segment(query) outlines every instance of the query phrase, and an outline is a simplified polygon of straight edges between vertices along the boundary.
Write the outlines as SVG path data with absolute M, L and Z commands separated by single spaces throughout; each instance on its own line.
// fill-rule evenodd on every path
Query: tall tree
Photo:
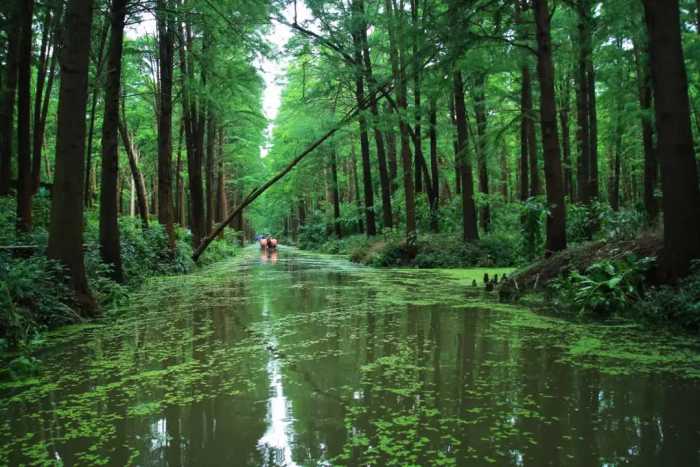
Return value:
M 171 252 L 176 251 L 172 191 L 172 100 L 174 58 L 174 22 L 171 11 L 171 5 L 169 0 L 157 0 L 156 7 L 157 7 L 156 16 L 158 35 L 160 86 L 158 121 L 158 192 L 159 206 L 158 217 L 159 223 L 165 226 L 168 239 L 168 245 Z
M 566 211 L 563 186 L 563 176 L 561 162 L 557 124 L 555 90 L 554 89 L 555 75 L 550 29 L 551 13 L 548 6 L 548 0 L 533 0 L 537 37 L 538 74 L 540 85 L 540 99 L 541 129 L 544 152 L 544 162 L 546 189 L 546 198 L 549 211 L 546 224 L 546 253 L 550 253 L 566 249 Z
M 17 76 L 21 31 L 20 11 L 21 2 L 7 2 L 5 6 L 7 18 L 7 36 L 5 74 L 1 89 L 0 99 L 0 195 L 4 196 L 10 194 L 11 188 L 13 149 L 13 135 L 15 108 L 17 89 Z
M 700 257 L 700 194 L 691 127 L 688 87 L 681 36 L 681 29 L 678 0 L 644 0 L 645 17 L 648 33 L 655 108 L 658 150 L 662 171 L 664 222 L 664 247 L 662 270 L 666 279 L 674 280 L 687 274 L 692 260 Z
M 104 112 L 102 130 L 102 151 L 100 187 L 100 206 L 99 211 L 100 223 L 99 232 L 101 257 L 103 261 L 111 267 L 110 275 L 116 282 L 124 282 L 124 277 L 122 267 L 118 219 L 119 213 L 119 197 L 118 182 L 119 178 L 118 141 L 119 115 L 123 38 L 126 15 L 127 0 L 112 0 L 110 11 L 110 36 L 107 57 L 107 72 L 105 84 Z
M 373 189 L 367 119 L 364 113 L 360 113 L 358 117 L 364 190 L 366 232 L 368 236 L 372 236 L 376 235 L 376 230 Z M 359 2 L 357 0 L 353 0 L 353 25 L 351 33 L 354 48 L 355 76 L 355 97 L 359 108 L 365 105 L 365 89 L 362 50 L 362 42 L 360 29 L 363 27 L 358 17 L 361 13 L 357 6 Z
M 657 188 L 658 174 L 658 164 L 654 142 L 652 111 L 652 87 L 648 48 L 645 42 L 646 38 L 635 40 L 634 45 L 635 65 L 636 63 L 640 113 L 640 120 L 642 131 L 642 140 L 644 155 L 644 169 L 643 200 L 648 222 L 653 225 L 657 220 L 659 212 L 659 204 L 655 194 Z M 644 40 L 644 46 L 641 45 Z
M 382 218 L 384 228 L 393 228 L 393 217 L 391 195 L 391 184 L 390 177 L 387 165 L 387 160 L 383 134 L 380 126 L 378 105 L 375 91 L 377 86 L 372 69 L 372 64 L 367 35 L 367 27 L 366 22 L 362 19 L 359 26 L 359 30 L 363 53 L 362 53 L 366 75 L 367 83 L 370 89 L 370 108 L 373 120 L 375 143 L 379 172 L 382 201 Z M 362 0 L 355 0 L 354 4 L 359 17 L 363 18 L 365 13 L 364 8 L 364 4 Z M 395 140 L 393 150 L 395 151 Z
M 93 4 L 93 0 L 68 0 L 65 17 L 65 31 L 60 63 L 61 67 L 61 77 L 58 106 L 55 172 L 51 208 L 51 215 L 47 253 L 48 257 L 60 261 L 68 270 L 72 287 L 78 304 L 85 315 L 95 314 L 95 303 L 90 293 L 85 272 L 83 248 L 83 186 L 85 147 L 85 114 L 87 99 L 88 70 Z
M 31 168 L 31 87 L 32 75 L 31 71 L 32 55 L 32 25 L 34 0 L 21 1 L 19 11 L 20 33 L 17 78 L 17 141 L 18 151 L 17 216 L 17 231 L 22 232 L 30 232 L 32 228 L 32 204 L 33 188 Z
M 463 241 L 472 241 L 478 239 L 477 213 L 474 198 L 473 175 L 472 165 L 468 153 L 468 130 L 466 116 L 466 110 L 464 96 L 464 85 L 461 71 L 456 70 L 453 75 L 453 87 L 455 107 L 455 116 L 457 127 L 457 152 L 456 157 L 458 161 L 459 172 L 461 177 L 462 201 Z
M 484 204 L 479 211 L 480 223 L 484 231 L 489 231 L 491 220 L 491 212 L 489 202 L 490 191 L 489 184 L 489 178 L 487 160 L 487 117 L 485 97 L 486 77 L 485 73 L 479 71 L 475 76 L 473 89 L 474 99 L 474 108 L 477 126 L 477 156 L 478 168 L 479 190 L 481 194 L 485 196 L 485 200 Z

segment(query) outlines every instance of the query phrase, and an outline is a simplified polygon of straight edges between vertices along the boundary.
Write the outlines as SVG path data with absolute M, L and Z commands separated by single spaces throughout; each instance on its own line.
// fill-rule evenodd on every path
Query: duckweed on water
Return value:
M 683 377 L 694 388 L 693 378 L 700 378 L 700 359 L 692 341 L 672 336 L 650 335 L 632 326 L 604 326 L 569 322 L 498 302 L 466 283 L 483 271 L 375 270 L 354 266 L 345 261 L 283 251 L 289 257 L 275 264 L 258 264 L 255 252 L 186 277 L 171 277 L 148 281 L 120 313 L 94 325 L 66 329 L 52 335 L 41 355 L 41 374 L 23 381 L 4 381 L 0 387 L 0 464 L 91 465 L 110 463 L 149 465 L 175 448 L 191 464 L 217 464 L 232 456 L 249 465 L 259 465 L 266 454 L 265 431 L 286 424 L 280 432 L 300 464 L 453 465 L 463 458 L 474 464 L 512 465 L 523 456 L 531 458 L 558 455 L 563 460 L 575 456 L 582 443 L 592 443 L 586 422 L 603 432 L 612 428 L 598 420 L 600 408 L 588 407 L 591 392 L 605 404 L 624 404 L 608 394 L 638 390 L 624 380 L 633 376 L 652 394 L 674 388 L 673 379 Z M 637 436 L 634 406 L 621 405 L 614 430 L 628 433 L 615 450 L 601 443 L 594 449 L 601 459 L 612 459 Z M 278 421 L 272 407 L 288 407 L 289 413 Z M 567 415 L 590 410 L 585 419 Z M 634 401 L 642 396 L 634 391 L 625 400 Z M 231 439 L 226 447 L 215 443 L 217 439 Z M 679 402 L 692 395 L 674 395 Z M 195 446 L 211 446 L 202 452 Z

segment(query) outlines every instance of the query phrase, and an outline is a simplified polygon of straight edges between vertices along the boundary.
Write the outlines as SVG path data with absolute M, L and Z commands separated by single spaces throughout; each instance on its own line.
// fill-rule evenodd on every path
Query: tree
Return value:
M 566 248 L 566 211 L 563 186 L 563 176 L 561 163 L 557 124 L 555 92 L 554 87 L 555 78 L 550 31 L 550 23 L 551 15 L 547 0 L 533 0 L 537 37 L 538 74 L 540 85 L 540 101 L 541 129 L 544 152 L 544 162 L 547 206 L 549 211 L 546 224 L 546 250 L 549 254 Z
M 173 76 L 174 36 L 174 22 L 168 10 L 171 5 L 168 0 L 157 0 L 157 6 L 156 17 L 158 33 L 159 54 L 160 88 L 158 120 L 158 195 L 159 203 L 158 220 L 165 227 L 168 238 L 168 243 L 171 253 L 175 251 L 175 236 L 172 191 L 172 102 Z
M 10 194 L 12 173 L 14 112 L 17 92 L 17 75 L 21 33 L 20 8 L 21 2 L 7 2 L 5 7 L 8 20 L 7 27 L 7 45 L 5 74 L 1 89 L 0 99 L 0 195 L 5 196 Z
M 678 0 L 644 0 L 644 10 L 649 39 L 659 158 L 662 170 L 664 225 L 664 245 L 662 272 L 666 280 L 675 280 L 687 274 L 693 259 L 700 258 L 700 196 L 691 127 L 687 77 L 682 46 Z
M 87 99 L 88 70 L 93 4 L 93 0 L 68 0 L 65 17 L 65 32 L 60 63 L 61 73 L 57 121 L 55 172 L 47 253 L 48 257 L 59 261 L 68 269 L 72 289 L 78 305 L 86 315 L 95 315 L 95 303 L 89 289 L 85 272 L 83 249 L 83 185 L 85 149 L 85 114 Z
M 34 0 L 20 1 L 18 20 L 20 24 L 20 33 L 17 78 L 17 140 L 18 152 L 17 215 L 17 231 L 26 233 L 32 231 L 32 207 L 33 185 L 31 169 L 32 165 L 31 158 L 31 73 L 32 49 L 32 25 Z
M 116 282 L 124 282 L 122 267 L 118 218 L 119 213 L 118 194 L 118 179 L 119 175 L 118 146 L 119 111 L 123 41 L 123 37 L 126 15 L 127 0 L 112 0 L 110 12 L 110 37 L 107 55 L 107 73 L 105 85 L 105 102 L 102 131 L 102 151 L 100 197 L 100 224 L 99 231 L 101 256 L 103 261 L 111 266 L 110 275 Z

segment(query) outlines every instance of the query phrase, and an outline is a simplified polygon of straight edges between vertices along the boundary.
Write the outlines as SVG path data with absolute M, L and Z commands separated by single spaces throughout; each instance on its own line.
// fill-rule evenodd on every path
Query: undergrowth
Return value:
M 0 352 L 9 350 L 21 352 L 40 342 L 45 331 L 63 325 L 80 322 L 84 319 L 76 312 L 66 271 L 58 262 L 48 259 L 45 255 L 48 238 L 47 228 L 50 199 L 45 193 L 40 193 L 34 200 L 34 231 L 29 235 L 17 237 L 15 230 L 14 199 L 0 198 L 0 246 L 31 245 L 35 247 L 20 254 L 7 250 L 0 250 Z M 179 227 L 176 231 L 176 248 L 174 252 L 169 251 L 164 227 L 153 221 L 144 229 L 138 219 L 123 216 L 119 219 L 121 252 L 125 281 L 122 285 L 110 279 L 110 267 L 101 261 L 99 250 L 99 224 L 96 211 L 87 211 L 84 234 L 86 273 L 90 289 L 102 312 L 115 308 L 126 301 L 130 292 L 143 284 L 146 279 L 153 276 L 183 274 L 193 271 L 196 267 L 191 258 L 192 252 L 190 232 Z M 233 233 L 229 231 L 223 240 L 214 241 L 199 261 L 199 265 L 206 265 L 235 254 L 238 250 Z

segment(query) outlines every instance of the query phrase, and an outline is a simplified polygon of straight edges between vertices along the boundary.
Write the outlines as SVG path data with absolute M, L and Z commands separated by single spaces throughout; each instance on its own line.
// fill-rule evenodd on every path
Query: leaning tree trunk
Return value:
M 538 73 L 540 86 L 541 128 L 544 153 L 544 161 L 547 205 L 550 212 L 547 218 L 546 227 L 546 252 L 549 254 L 566 248 L 566 212 L 564 196 L 559 143 L 557 128 L 556 103 L 554 87 L 555 75 L 552 53 L 552 48 L 550 32 L 550 13 L 547 0 L 533 0 L 537 30 Z
M 68 0 L 65 18 L 65 32 L 61 57 L 61 74 L 57 120 L 55 172 L 53 187 L 47 256 L 61 262 L 67 269 L 78 306 L 84 315 L 94 315 L 96 304 L 90 293 L 85 272 L 83 246 L 83 186 L 85 147 L 85 114 L 87 97 L 88 72 L 93 0 Z
M 17 222 L 16 226 L 18 232 L 27 233 L 32 230 L 32 204 L 33 190 L 31 150 L 31 111 L 31 94 L 30 90 L 32 78 L 31 68 L 32 56 L 32 23 L 34 0 L 20 1 L 19 15 L 20 29 L 17 80 L 17 125 L 18 133 L 17 137 L 18 171 L 17 196 Z
M 148 208 L 146 188 L 144 178 L 139 168 L 138 163 L 139 159 L 137 150 L 132 141 L 129 135 L 125 120 L 119 123 L 119 132 L 121 136 L 124 148 L 127 154 L 130 170 L 135 186 L 138 210 L 144 228 L 148 228 Z
M 160 224 L 165 226 L 170 252 L 174 253 L 176 246 L 174 223 L 172 187 L 172 105 L 174 38 L 174 23 L 167 10 L 170 2 L 166 0 L 157 0 L 156 20 L 158 29 L 160 88 L 158 120 L 158 198 L 159 202 L 158 219 Z
M 120 282 L 124 281 L 121 258 L 118 218 L 119 213 L 118 170 L 118 134 L 122 52 L 127 0 L 113 0 L 110 12 L 110 39 L 107 60 L 107 72 L 105 88 L 105 102 L 102 131 L 102 149 L 99 222 L 99 233 L 101 257 L 104 263 L 111 266 L 110 274 L 113 280 Z
M 687 77 L 682 47 L 678 0 L 644 0 L 645 15 L 648 32 L 655 106 L 658 152 L 662 169 L 662 177 L 664 220 L 664 247 L 662 270 L 665 279 L 675 280 L 687 274 L 694 259 L 700 258 L 700 194 L 691 127 Z

